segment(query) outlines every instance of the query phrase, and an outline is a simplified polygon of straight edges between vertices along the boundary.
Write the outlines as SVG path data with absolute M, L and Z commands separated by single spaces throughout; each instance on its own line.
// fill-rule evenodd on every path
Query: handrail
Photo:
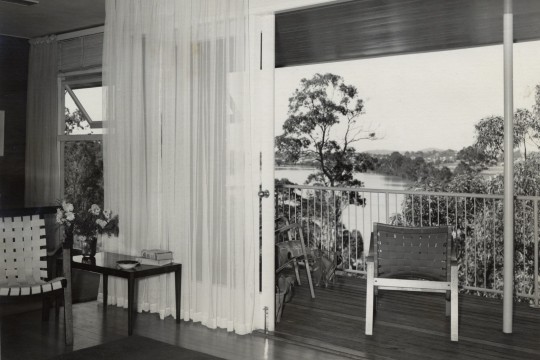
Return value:
M 301 185 L 291 185 L 285 184 L 278 187 L 293 189 L 316 190 L 325 190 L 349 192 L 360 192 L 379 193 L 402 194 L 414 195 L 431 196 L 460 197 L 474 198 L 497 199 L 503 200 L 504 195 L 494 194 L 460 193 L 444 192 L 435 192 L 411 190 L 404 190 L 382 189 L 358 187 L 331 187 L 323 186 Z M 540 196 L 516 195 L 514 199 L 521 200 L 540 200 Z

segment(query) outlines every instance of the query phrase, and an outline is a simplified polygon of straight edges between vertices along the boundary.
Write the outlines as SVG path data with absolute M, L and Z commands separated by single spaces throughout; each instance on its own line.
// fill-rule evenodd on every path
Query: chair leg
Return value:
M 61 302 L 62 302 L 62 297 L 58 296 L 59 297 L 56 297 L 54 302 L 55 312 L 55 318 L 57 319 L 59 318 Z
M 64 317 L 65 329 L 66 345 L 73 345 L 73 317 L 72 308 L 71 291 L 67 291 L 67 287 L 64 290 Z
M 457 266 L 452 266 L 451 269 L 451 341 L 458 341 L 458 270 Z
M 295 259 L 297 258 L 293 259 L 293 263 L 296 277 L 298 285 L 301 285 L 301 282 L 299 274 L 299 266 L 297 260 Z M 307 262 L 307 258 L 305 261 Z
M 446 294 L 446 316 L 449 317 L 451 313 L 451 291 L 447 291 Z
M 309 262 L 306 255 L 304 258 L 304 259 L 306 271 L 308 279 L 308 283 L 310 288 L 311 297 L 314 298 L 315 298 L 314 290 L 313 285 L 309 263 Z
M 365 335 L 373 335 L 373 325 L 374 303 L 374 262 L 367 262 L 367 274 L 366 297 L 366 304 Z
M 43 294 L 42 299 L 42 321 L 48 321 L 49 319 L 49 315 L 51 303 L 51 299 L 49 295 L 47 294 Z

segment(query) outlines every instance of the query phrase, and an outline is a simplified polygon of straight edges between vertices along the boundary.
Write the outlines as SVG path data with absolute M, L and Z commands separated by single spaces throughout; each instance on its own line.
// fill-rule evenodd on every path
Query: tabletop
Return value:
M 181 269 L 181 264 L 173 263 L 159 266 L 157 265 L 143 265 L 141 264 L 132 269 L 123 269 L 117 266 L 117 261 L 124 260 L 136 260 L 136 256 L 125 255 L 109 252 L 100 252 L 95 255 L 95 257 L 90 258 L 79 255 L 72 257 L 72 267 L 76 269 L 80 269 L 110 275 L 124 277 L 143 277 L 162 274 L 177 271 Z

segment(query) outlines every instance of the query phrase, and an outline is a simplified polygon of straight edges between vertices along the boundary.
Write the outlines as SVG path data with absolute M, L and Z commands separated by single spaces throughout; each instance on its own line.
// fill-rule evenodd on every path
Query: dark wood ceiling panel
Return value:
M 33 38 L 51 34 L 59 34 L 103 25 L 105 20 L 105 0 L 42 0 L 38 4 L 30 6 L 23 6 L 16 4 L 4 2 L 0 2 L 0 34 L 16 37 L 29 38 Z
M 503 37 L 503 0 L 357 0 L 290 12 L 276 15 L 276 67 L 401 54 L 462 48 L 502 43 Z M 516 41 L 540 39 L 540 0 L 514 0 L 514 33 Z

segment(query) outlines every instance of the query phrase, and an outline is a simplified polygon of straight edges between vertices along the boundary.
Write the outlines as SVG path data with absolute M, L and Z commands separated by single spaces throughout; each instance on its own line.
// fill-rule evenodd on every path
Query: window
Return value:
M 80 75 L 72 75 L 64 74 L 61 80 L 61 108 L 65 109 L 59 120 L 58 138 L 60 151 L 61 175 L 63 186 L 63 198 L 73 203 L 76 210 L 89 208 L 93 204 L 97 204 L 102 208 L 104 203 L 103 180 L 103 158 L 102 149 L 103 117 L 101 73 L 96 72 Z
M 102 121 L 103 117 L 102 110 L 102 87 L 98 86 L 78 88 L 73 89 L 67 84 L 65 84 L 64 95 L 65 122 L 64 135 L 79 135 L 102 134 Z

